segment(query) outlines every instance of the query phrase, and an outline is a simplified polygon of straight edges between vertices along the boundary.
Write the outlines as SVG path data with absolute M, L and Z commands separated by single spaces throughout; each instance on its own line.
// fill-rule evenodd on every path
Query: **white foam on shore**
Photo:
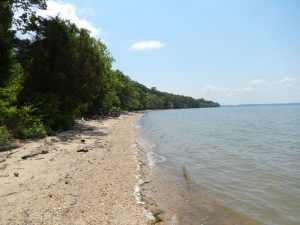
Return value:
M 148 210 L 144 208 L 143 209 L 144 214 L 145 213 L 148 220 L 151 221 L 155 221 L 156 220 L 153 214 L 154 213 L 152 213 Z
M 134 147 L 136 151 L 135 153 L 136 169 L 135 175 L 136 181 L 136 185 L 134 189 L 134 196 L 138 205 L 142 205 L 142 209 L 148 221 L 153 222 L 156 220 L 154 214 L 148 209 L 147 204 L 142 195 L 141 190 L 142 186 L 147 182 L 142 179 L 142 167 L 145 165 L 142 154 L 143 147 L 151 149 L 155 147 L 155 144 L 149 142 L 144 139 L 140 139 L 138 136 L 139 142 L 133 141 L 132 147 Z M 135 128 L 136 130 L 140 130 L 142 128 L 138 125 L 137 124 L 138 122 L 141 117 L 139 117 L 136 123 Z
M 148 203 L 142 198 L 141 187 L 146 183 L 142 178 L 142 166 L 144 165 L 142 156 L 141 155 L 141 149 L 139 148 L 137 143 L 135 143 L 132 145 L 136 150 L 135 159 L 137 164 L 135 176 L 137 183 L 134 189 L 134 196 L 138 205 L 144 205 L 142 209 L 143 211 L 146 216 L 147 220 L 151 221 L 155 221 L 155 218 L 152 212 L 145 206 Z
M 175 214 L 172 216 L 171 225 L 177 225 L 178 224 L 177 215 Z
M 134 145 L 134 147 L 135 147 L 142 151 L 143 150 L 148 153 L 147 154 L 148 164 L 151 170 L 158 164 L 163 162 L 167 160 L 166 159 L 164 156 L 158 154 L 153 151 L 156 147 L 156 144 L 147 139 L 143 138 L 141 134 L 140 133 L 137 137 L 137 141 Z M 140 127 L 139 128 L 140 130 Z

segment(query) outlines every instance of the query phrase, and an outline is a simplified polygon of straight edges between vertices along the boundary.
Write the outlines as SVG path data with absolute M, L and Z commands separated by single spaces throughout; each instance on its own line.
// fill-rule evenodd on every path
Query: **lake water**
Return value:
M 300 106 L 257 106 L 255 107 L 229 107 L 198 109 L 164 110 L 149 112 L 142 116 L 138 122 L 139 144 L 144 150 L 147 156 L 152 182 L 153 195 L 168 213 L 167 223 L 172 224 L 257 224 L 280 225 L 300 225 Z

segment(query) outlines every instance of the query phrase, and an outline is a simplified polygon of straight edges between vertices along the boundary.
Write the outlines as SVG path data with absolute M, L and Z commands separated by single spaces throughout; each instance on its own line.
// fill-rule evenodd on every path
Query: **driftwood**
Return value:
M 13 149 L 22 147 L 24 145 L 19 142 L 13 142 L 13 143 L 2 145 L 0 145 L 0 152 L 4 151 L 8 151 Z
M 77 130 L 82 131 L 93 131 L 93 128 L 80 128 Z
M 17 194 L 17 192 L 13 192 L 0 196 L 2 197 L 11 196 L 9 195 Z
M 15 153 L 15 152 L 10 151 L 8 154 L 6 154 L 4 158 L 0 160 L 0 163 L 4 162 L 4 160 L 5 162 L 7 158 L 11 155 Z
M 88 149 L 82 148 L 76 151 L 79 152 L 84 152 L 85 153 L 89 151 Z
M 28 158 L 34 157 L 41 154 L 46 154 L 50 152 L 47 150 L 42 150 L 42 151 L 29 154 L 22 156 L 23 161 L 24 160 Z

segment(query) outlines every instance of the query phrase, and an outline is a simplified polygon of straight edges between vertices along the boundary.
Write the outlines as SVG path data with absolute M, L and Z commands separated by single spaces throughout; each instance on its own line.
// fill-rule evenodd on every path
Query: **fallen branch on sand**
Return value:
M 34 157 L 41 154 L 46 154 L 50 152 L 47 150 L 41 150 L 43 151 L 33 153 L 26 155 L 22 156 L 23 161 L 24 160 L 28 158 Z
M 11 196 L 9 195 L 17 194 L 17 192 L 13 192 L 0 196 L 2 197 Z
M 19 142 L 13 142 L 13 143 L 2 145 L 0 145 L 0 152 L 5 151 L 11 150 L 13 149 L 22 147 L 22 144 Z
M 89 151 L 88 149 L 82 148 L 76 151 L 79 152 L 84 152 L 85 153 Z
M 7 158 L 8 158 L 13 154 L 17 152 L 17 151 L 12 152 L 11 150 L 8 154 L 6 154 L 4 158 L 0 160 L 0 163 L 4 162 L 4 160 L 5 162 Z

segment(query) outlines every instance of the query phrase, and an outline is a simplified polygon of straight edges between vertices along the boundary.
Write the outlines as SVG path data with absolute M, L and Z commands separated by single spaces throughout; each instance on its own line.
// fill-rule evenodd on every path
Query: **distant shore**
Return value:
M 35 141 L 29 141 L 20 148 L 0 153 L 0 181 L 1 185 L 0 192 L 0 224 L 73 224 L 118 224 L 139 225 L 148 224 L 144 208 L 137 204 L 134 194 L 134 188 L 137 182 L 136 174 L 137 164 L 136 158 L 137 150 L 134 146 L 135 142 L 135 134 L 134 125 L 140 113 L 132 113 L 121 117 L 104 120 L 95 120 L 83 121 L 73 130 L 61 133 L 57 136 Z

